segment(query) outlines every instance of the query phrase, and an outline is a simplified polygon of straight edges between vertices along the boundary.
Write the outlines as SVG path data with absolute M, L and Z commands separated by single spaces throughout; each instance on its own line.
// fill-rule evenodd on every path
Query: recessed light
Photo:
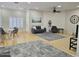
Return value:
M 78 8 L 79 6 L 79 5 L 77 6 Z
M 61 7 L 61 5 L 56 6 L 59 7 Z
M 29 4 L 31 4 L 31 2 L 26 2 Z

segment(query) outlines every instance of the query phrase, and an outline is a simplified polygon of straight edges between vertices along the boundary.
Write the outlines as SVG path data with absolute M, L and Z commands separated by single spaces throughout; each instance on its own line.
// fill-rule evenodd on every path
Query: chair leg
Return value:
M 69 50 L 71 50 L 71 37 L 70 39 Z

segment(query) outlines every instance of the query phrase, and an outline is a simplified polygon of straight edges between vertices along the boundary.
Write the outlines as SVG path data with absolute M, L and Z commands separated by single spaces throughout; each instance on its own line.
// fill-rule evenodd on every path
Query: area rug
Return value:
M 35 34 L 38 36 L 50 41 L 60 39 L 64 38 L 64 36 L 54 33 L 48 32 L 44 33 Z
M 14 46 L 11 47 L 10 52 L 11 57 L 72 57 L 72 56 L 64 52 L 57 49 L 52 46 L 45 44 L 41 41 L 37 40 L 39 41 L 28 42 L 30 43 L 25 43 Z
M 0 57 L 11 57 L 10 52 L 10 47 L 0 47 Z

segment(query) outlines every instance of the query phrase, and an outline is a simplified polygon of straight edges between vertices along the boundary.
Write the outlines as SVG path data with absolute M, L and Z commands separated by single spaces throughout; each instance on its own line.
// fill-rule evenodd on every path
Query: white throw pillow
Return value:
M 41 26 L 41 29 L 44 29 L 44 26 Z
M 35 25 L 33 28 L 34 29 L 36 29 Z

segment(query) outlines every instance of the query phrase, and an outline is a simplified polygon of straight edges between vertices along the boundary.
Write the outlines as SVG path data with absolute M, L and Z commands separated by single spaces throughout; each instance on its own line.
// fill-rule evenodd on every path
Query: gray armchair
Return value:
M 59 30 L 58 29 L 56 26 L 52 26 L 51 31 L 53 33 L 58 33 Z

